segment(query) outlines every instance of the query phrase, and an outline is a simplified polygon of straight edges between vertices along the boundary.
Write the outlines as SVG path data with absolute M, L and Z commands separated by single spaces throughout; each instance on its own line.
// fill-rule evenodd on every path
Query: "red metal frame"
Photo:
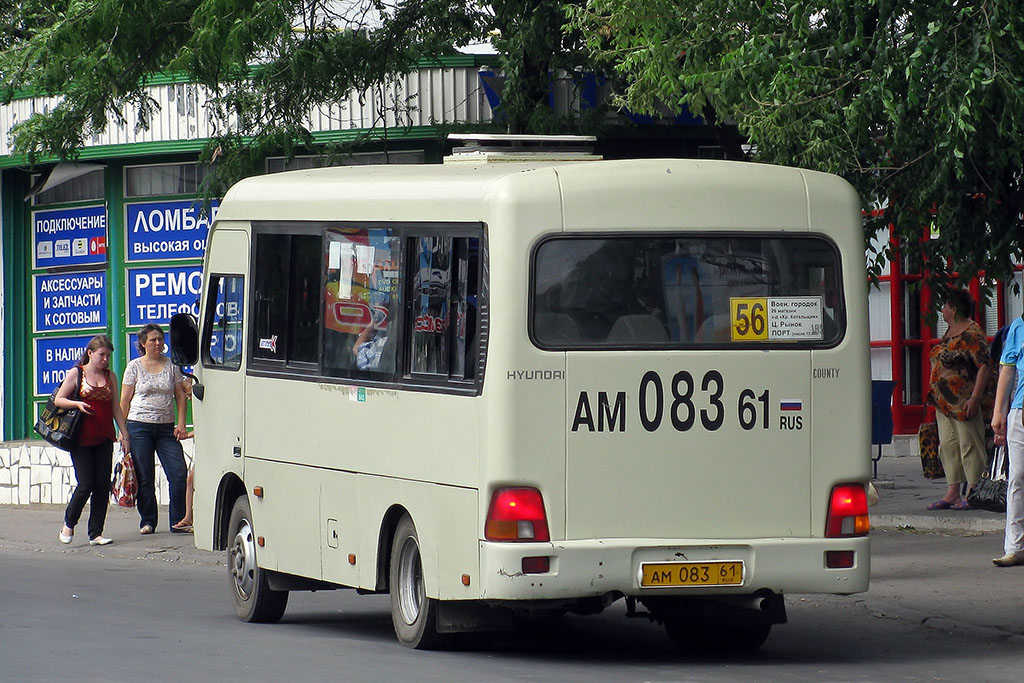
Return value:
M 933 419 L 933 409 L 924 403 L 928 394 L 930 370 L 929 357 L 930 351 L 939 340 L 935 336 L 935 331 L 927 322 L 926 312 L 932 308 L 932 289 L 923 283 L 920 292 L 920 339 L 905 339 L 903 314 L 903 293 L 906 284 L 922 280 L 922 274 L 904 274 L 902 259 L 896 258 L 889 263 L 889 274 L 878 278 L 881 282 L 888 282 L 890 287 L 890 340 L 871 341 L 871 348 L 889 348 L 893 380 L 896 384 L 892 404 L 894 434 L 914 434 L 922 422 Z M 905 402 L 905 388 L 907 373 L 904 361 L 906 348 L 921 348 L 920 387 L 922 404 L 909 404 Z M 1006 319 L 1005 303 L 1006 288 L 1003 282 L 997 282 L 994 287 L 997 327 L 1004 326 Z M 976 304 L 975 320 L 983 325 L 980 280 L 975 276 L 967 287 Z M 899 254 L 899 243 L 897 238 L 890 238 L 894 254 Z M 1015 268 L 1019 272 L 1024 266 L 1018 264 Z M 930 238 L 926 230 L 924 239 Z

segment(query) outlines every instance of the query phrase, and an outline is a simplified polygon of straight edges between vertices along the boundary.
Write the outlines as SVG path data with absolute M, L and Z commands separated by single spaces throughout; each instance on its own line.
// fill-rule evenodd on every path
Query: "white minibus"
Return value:
M 457 646 L 457 634 L 511 628 L 525 620 L 567 612 L 596 613 L 623 598 L 627 612 L 661 622 L 681 650 L 756 649 L 786 617 L 786 593 L 850 594 L 867 590 L 870 570 L 866 484 L 870 476 L 867 292 L 860 201 L 846 181 L 827 174 L 751 163 L 677 159 L 612 161 L 521 156 L 514 162 L 479 153 L 470 160 L 436 165 L 335 167 L 251 177 L 227 191 L 208 237 L 200 318 L 178 316 L 171 322 L 174 362 L 195 365 L 195 541 L 201 549 L 227 551 L 232 600 L 241 620 L 273 623 L 282 617 L 290 591 L 350 587 L 364 593 L 388 593 L 398 641 L 416 649 Z

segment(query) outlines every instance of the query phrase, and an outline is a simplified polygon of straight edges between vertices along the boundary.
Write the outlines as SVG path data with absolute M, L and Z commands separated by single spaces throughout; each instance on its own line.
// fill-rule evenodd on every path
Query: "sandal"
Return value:
M 147 524 L 142 526 L 139 531 L 140 534 L 145 535 L 153 534 L 154 530 L 153 526 Z
M 932 503 L 927 506 L 927 510 L 943 510 L 952 508 L 956 505 L 947 501 L 943 499 L 941 499 Z
M 972 508 L 969 503 L 965 500 L 961 500 L 951 505 L 951 508 L 955 510 L 971 510 Z

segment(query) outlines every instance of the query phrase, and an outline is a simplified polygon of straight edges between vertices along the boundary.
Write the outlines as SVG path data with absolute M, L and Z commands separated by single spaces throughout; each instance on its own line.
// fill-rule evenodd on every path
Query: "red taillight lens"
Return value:
M 537 557 L 526 557 L 522 558 L 522 572 L 525 574 L 533 574 L 548 573 L 550 570 L 550 556 L 539 556 Z
M 497 490 L 493 494 L 485 526 L 485 539 L 495 541 L 550 541 L 543 501 L 540 492 L 533 488 L 506 488 Z
M 831 493 L 826 531 L 826 537 L 850 537 L 867 535 L 870 527 L 866 493 L 864 485 L 859 483 L 838 485 L 833 488 Z
M 845 550 L 841 551 L 825 551 L 825 567 L 832 569 L 854 568 L 855 563 L 855 551 L 851 550 Z

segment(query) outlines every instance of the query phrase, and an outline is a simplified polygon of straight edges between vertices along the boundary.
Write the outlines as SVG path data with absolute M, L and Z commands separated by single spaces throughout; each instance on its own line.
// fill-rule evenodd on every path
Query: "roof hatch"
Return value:
M 451 154 L 443 159 L 445 164 L 462 163 L 479 163 L 542 161 L 580 161 L 601 160 L 601 156 L 594 153 L 593 149 L 597 139 L 595 136 L 561 135 L 466 134 L 450 134 L 447 138 L 455 144 Z

